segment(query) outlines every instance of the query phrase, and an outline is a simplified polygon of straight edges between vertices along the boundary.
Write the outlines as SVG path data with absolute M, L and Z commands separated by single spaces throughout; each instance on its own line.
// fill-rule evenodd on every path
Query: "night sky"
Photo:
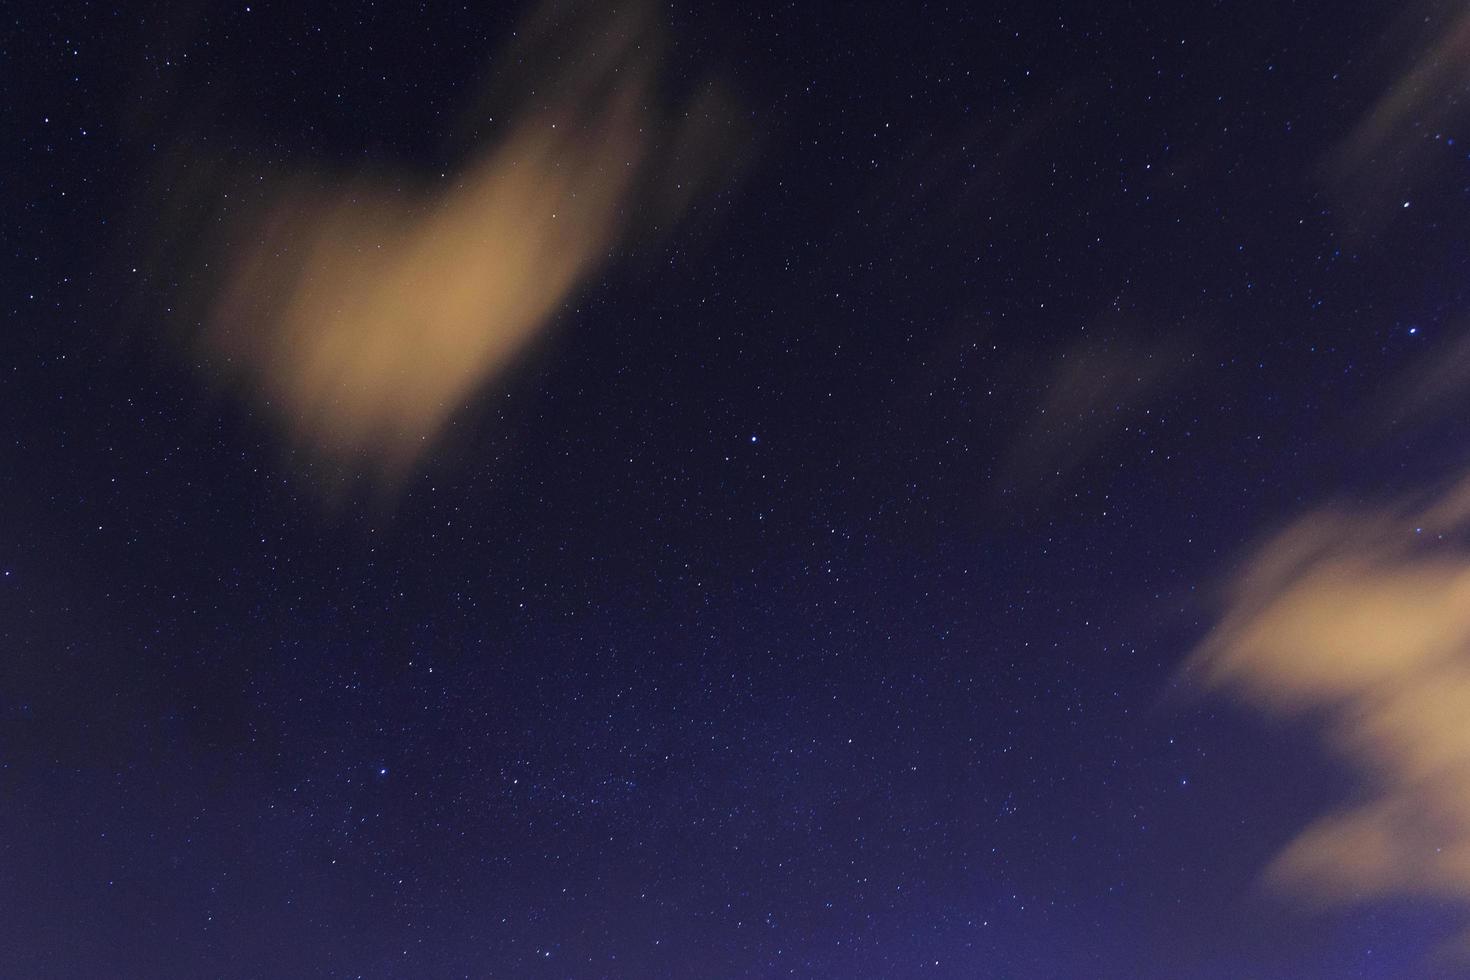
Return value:
M 0 15 L 0 977 L 1094 978 L 1207 980 L 1470 977 L 1470 8 L 1462 2 L 571 4 L 182 2 L 165 5 L 10 1 Z

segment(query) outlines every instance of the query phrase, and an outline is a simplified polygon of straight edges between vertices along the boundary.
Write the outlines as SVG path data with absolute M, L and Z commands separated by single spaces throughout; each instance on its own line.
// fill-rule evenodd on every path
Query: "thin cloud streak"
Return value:
M 1401 195 L 1407 183 L 1422 168 L 1429 153 L 1457 120 L 1463 120 L 1466 90 L 1470 87 L 1470 7 L 1460 4 L 1460 12 L 1435 4 L 1415 4 L 1404 12 L 1404 22 L 1417 30 L 1422 24 L 1433 24 L 1433 33 L 1419 41 L 1412 55 L 1403 58 L 1404 66 L 1396 79 L 1366 110 L 1355 127 L 1328 156 L 1327 169 L 1335 180 L 1366 207 L 1379 212 L 1402 205 Z
M 1151 341 L 1085 337 L 1057 354 L 1040 386 L 1041 397 L 998 468 L 999 486 L 1031 494 L 1052 492 L 1102 454 L 1107 442 L 1131 424 L 1149 424 L 1155 421 L 1148 416 L 1148 404 L 1187 380 L 1196 358 L 1180 340 Z

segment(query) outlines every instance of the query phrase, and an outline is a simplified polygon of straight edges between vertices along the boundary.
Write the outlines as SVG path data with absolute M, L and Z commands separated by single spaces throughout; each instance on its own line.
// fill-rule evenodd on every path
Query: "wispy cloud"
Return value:
M 1125 337 L 1086 337 L 1057 352 L 1040 386 L 1040 396 L 997 471 L 1001 487 L 1030 492 L 1053 490 L 1102 453 L 1105 443 L 1129 425 L 1148 424 L 1147 405 L 1188 378 L 1195 358 L 1182 341 L 1170 339 L 1149 342 Z
M 1427 153 L 1448 135 L 1444 130 L 1457 119 L 1462 119 L 1466 106 L 1465 92 L 1470 86 L 1470 8 L 1463 4 L 1418 3 L 1405 8 L 1402 30 L 1392 31 L 1385 43 L 1390 56 L 1404 65 L 1394 80 L 1366 110 L 1355 127 L 1331 152 L 1328 167 L 1340 184 L 1371 210 L 1399 204 L 1399 196 L 1422 164 Z

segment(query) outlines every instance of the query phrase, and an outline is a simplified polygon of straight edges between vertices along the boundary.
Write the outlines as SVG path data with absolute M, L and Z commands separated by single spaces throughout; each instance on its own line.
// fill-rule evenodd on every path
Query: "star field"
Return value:
M 1389 784 L 1383 825 L 1426 851 L 1463 846 L 1455 735 L 1377 719 L 1378 692 L 1453 686 L 1470 644 L 1454 584 L 1470 553 L 1454 482 L 1463 477 L 1470 157 L 1465 148 L 1464 4 L 925 4 L 583 5 L 572 12 L 474 5 L 252 3 L 17 5 L 0 14 L 2 244 L 0 367 L 0 975 L 20 977 L 602 977 L 1395 978 L 1459 976 L 1470 881 L 1415 851 L 1318 878 L 1311 827 Z M 1338 621 L 1365 607 L 1397 672 L 1340 682 Z M 1307 680 L 1277 663 L 1322 664 Z

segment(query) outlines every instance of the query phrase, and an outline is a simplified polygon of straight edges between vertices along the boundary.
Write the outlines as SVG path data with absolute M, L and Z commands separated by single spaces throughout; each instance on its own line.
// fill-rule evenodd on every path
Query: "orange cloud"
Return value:
M 434 442 L 454 413 L 537 337 L 576 290 L 603 268 L 641 211 L 682 207 L 710 173 L 711 140 L 709 100 L 684 107 L 679 123 L 657 111 L 658 37 L 649 10 L 634 6 L 589 23 L 558 4 L 534 17 L 522 35 L 538 39 L 506 59 L 520 73 L 518 104 L 497 125 L 498 137 L 459 172 L 434 181 L 400 176 L 299 176 L 286 183 L 254 221 L 237 225 L 223 283 L 210 303 L 203 339 L 212 360 L 243 381 L 305 447 L 322 456 L 368 466 L 389 477 L 404 472 Z
M 1229 587 L 1223 619 L 1198 650 L 1196 662 L 1211 682 L 1266 710 L 1324 718 L 1334 747 L 1361 772 L 1372 791 L 1367 800 L 1318 819 L 1287 846 L 1268 873 L 1275 883 L 1326 902 L 1349 902 L 1388 896 L 1451 899 L 1470 905 L 1470 479 L 1434 497 L 1372 509 L 1323 509 L 1302 518 L 1255 550 Z

